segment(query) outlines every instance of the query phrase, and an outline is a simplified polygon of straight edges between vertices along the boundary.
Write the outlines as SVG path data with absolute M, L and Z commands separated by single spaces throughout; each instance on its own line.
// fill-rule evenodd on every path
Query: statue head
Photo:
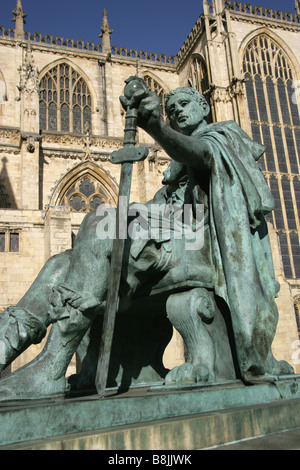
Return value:
M 207 121 L 206 120 L 210 110 L 210 108 L 205 98 L 198 90 L 187 87 L 180 87 L 168 93 L 165 100 L 166 109 L 170 122 L 171 127 L 179 132 L 190 136 L 195 130 L 206 125 Z

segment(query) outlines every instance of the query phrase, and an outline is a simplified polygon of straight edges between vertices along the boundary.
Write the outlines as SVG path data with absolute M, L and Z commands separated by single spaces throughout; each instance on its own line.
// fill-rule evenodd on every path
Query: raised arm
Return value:
M 172 97 L 168 105 L 168 113 L 172 127 L 168 126 L 160 117 L 160 103 L 156 94 L 147 90 L 143 92 L 133 93 L 130 100 L 131 105 L 138 109 L 138 126 L 144 129 L 166 152 L 171 158 L 180 163 L 196 168 L 206 168 L 210 166 L 211 156 L 211 150 L 208 143 L 193 136 L 207 124 L 205 119 L 207 114 L 206 109 L 193 97 L 184 93 Z M 128 105 L 126 98 L 121 98 L 123 106 Z
M 210 166 L 211 156 L 211 150 L 208 144 L 205 142 L 192 136 L 182 134 L 168 126 L 160 119 L 155 122 L 149 119 L 149 124 L 145 130 L 156 140 L 171 158 L 180 163 L 196 168 L 207 168 Z

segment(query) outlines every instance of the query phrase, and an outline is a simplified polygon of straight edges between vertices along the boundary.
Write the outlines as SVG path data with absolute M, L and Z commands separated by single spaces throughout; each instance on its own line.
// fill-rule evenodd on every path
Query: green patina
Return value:
M 121 101 L 125 109 L 130 111 L 138 125 L 149 133 L 173 160 L 164 175 L 163 188 L 144 206 L 149 209 L 155 203 L 183 209 L 185 204 L 204 205 L 204 236 L 202 248 L 187 250 L 186 239 L 177 239 L 173 227 L 169 233 L 145 240 L 125 239 L 119 280 L 114 285 L 120 299 L 115 323 L 110 327 L 113 334 L 107 382 L 107 386 L 124 390 L 139 384 L 181 385 L 240 379 L 246 384 L 271 381 L 282 374 L 293 374 L 292 366 L 274 358 L 271 348 L 277 325 L 278 315 L 275 299 L 278 289 L 274 274 L 265 215 L 274 209 L 274 200 L 256 162 L 264 152 L 264 148 L 250 139 L 234 121 L 207 124 L 209 106 L 201 94 L 190 88 L 179 88 L 167 95 L 166 106 L 171 128 L 161 120 L 159 98 L 147 90 L 140 78 L 132 77 L 128 81 L 129 87 Z M 112 268 L 112 239 L 102 239 L 96 233 L 104 214 L 90 212 L 82 223 L 73 249 L 52 258 L 48 261 L 29 290 L 16 306 L 6 310 L 0 319 L 0 334 L 2 361 L 1 369 L 5 367 L 32 343 L 40 342 L 51 323 L 52 328 L 44 349 L 36 359 L 0 382 L 0 400 L 49 397 L 65 392 L 65 370 L 76 350 L 82 359 L 82 373 L 70 379 L 70 387 L 78 393 L 94 390 L 104 313 L 107 309 L 107 287 Z M 187 362 L 169 372 L 163 365 L 162 356 L 172 334 L 172 325 L 181 333 L 187 347 Z M 126 141 L 126 151 L 112 155 L 112 163 L 130 164 L 146 157 L 146 152 L 137 150 L 132 141 Z M 105 216 L 113 219 L 115 211 L 110 208 Z M 149 230 L 153 220 L 149 218 Z

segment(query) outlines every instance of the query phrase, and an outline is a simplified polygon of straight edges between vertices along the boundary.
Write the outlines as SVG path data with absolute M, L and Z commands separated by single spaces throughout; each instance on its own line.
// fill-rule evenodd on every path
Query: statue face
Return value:
M 179 93 L 169 98 L 167 105 L 167 111 L 170 121 L 171 127 L 179 132 L 183 134 L 190 135 L 203 123 L 207 124 L 206 123 L 205 118 L 208 114 L 209 110 L 208 106 L 204 103 L 200 103 L 192 96 L 188 94 L 183 93 Z

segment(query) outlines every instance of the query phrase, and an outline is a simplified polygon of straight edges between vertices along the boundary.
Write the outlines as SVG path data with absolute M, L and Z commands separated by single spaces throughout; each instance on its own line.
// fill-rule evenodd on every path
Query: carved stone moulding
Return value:
M 21 133 L 19 129 L 9 128 L 0 128 L 0 146 L 3 144 L 7 144 L 20 146 L 21 138 Z

